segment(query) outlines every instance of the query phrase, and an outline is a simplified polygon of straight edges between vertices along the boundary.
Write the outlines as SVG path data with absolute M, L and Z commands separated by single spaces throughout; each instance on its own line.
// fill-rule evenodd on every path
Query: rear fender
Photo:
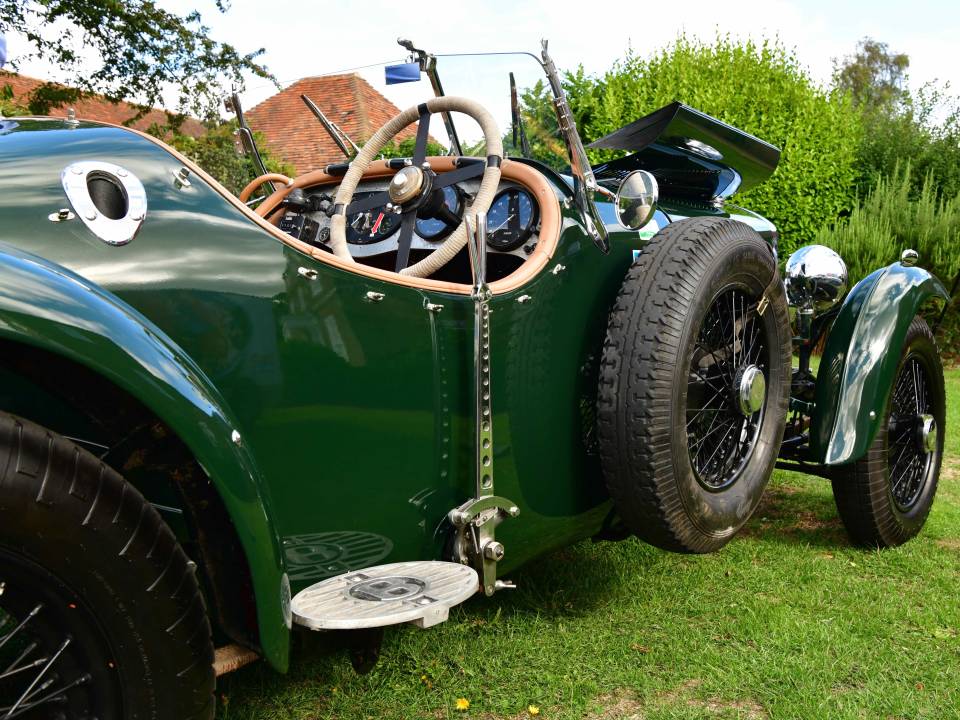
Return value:
M 159 328 L 120 299 L 67 270 L 48 261 L 0 242 L 0 337 L 44 349 L 88 367 L 137 398 L 180 437 L 209 476 L 220 495 L 236 529 L 246 555 L 253 580 L 261 647 L 266 659 L 280 671 L 287 670 L 289 646 L 289 587 L 284 572 L 280 544 L 256 463 L 242 441 L 242 430 L 213 384 L 190 358 Z
M 854 462 L 862 457 L 875 438 L 883 416 L 909 325 L 924 302 L 933 297 L 947 300 L 949 296 L 941 282 L 927 271 L 918 267 L 909 267 L 897 262 L 866 277 L 853 288 L 844 302 L 829 332 L 817 377 L 815 405 L 811 418 L 810 461 L 830 465 L 840 465 Z

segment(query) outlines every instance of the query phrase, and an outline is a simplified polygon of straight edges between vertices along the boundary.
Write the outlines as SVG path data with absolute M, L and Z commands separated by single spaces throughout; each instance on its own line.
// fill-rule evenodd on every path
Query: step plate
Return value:
M 292 600 L 293 619 L 297 624 L 316 630 L 359 629 L 410 622 L 424 628 L 446 621 L 451 607 L 464 601 L 479 591 L 479 576 L 473 568 L 455 563 L 436 561 L 415 561 L 376 566 L 340 575 L 317 583 L 299 592 Z

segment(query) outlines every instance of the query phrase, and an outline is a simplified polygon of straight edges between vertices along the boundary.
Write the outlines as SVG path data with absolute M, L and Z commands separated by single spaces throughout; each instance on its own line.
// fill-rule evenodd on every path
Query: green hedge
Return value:
M 170 135 L 164 134 L 162 128 L 152 128 L 153 133 L 163 138 L 179 151 L 194 161 L 233 193 L 238 194 L 246 184 L 255 178 L 259 173 L 252 159 L 239 151 L 236 130 L 237 126 L 235 120 L 209 126 L 206 133 L 198 138 L 177 133 Z M 262 135 L 255 132 L 255 139 L 263 161 L 268 172 L 275 172 L 291 176 L 295 174 L 295 168 L 270 152 Z
M 783 152 L 779 167 L 770 181 L 737 197 L 733 200 L 772 219 L 779 227 L 785 253 L 810 241 L 821 227 L 854 208 L 857 197 L 857 152 L 862 138 L 862 121 L 846 95 L 818 88 L 792 52 L 776 42 L 757 43 L 720 37 L 710 45 L 683 37 L 647 60 L 630 54 L 601 77 L 586 76 L 582 69 L 565 75 L 565 84 L 581 133 L 586 140 L 596 139 L 676 99 L 779 146 Z M 595 161 L 609 159 L 609 153 L 591 151 Z
M 934 180 L 927 174 L 917 195 L 912 195 L 913 181 L 910 165 L 896 168 L 892 176 L 879 178 L 860 206 L 854 208 L 849 217 L 821 230 L 814 241 L 835 249 L 846 261 L 850 273 L 851 285 L 876 269 L 897 260 L 904 249 L 913 248 L 920 254 L 920 264 L 938 276 L 949 289 L 960 268 L 960 194 L 950 197 L 939 197 Z M 954 358 L 960 355 L 960 318 L 956 299 L 941 328 L 938 339 L 945 354 Z M 938 303 L 924 312 L 931 323 L 940 315 Z

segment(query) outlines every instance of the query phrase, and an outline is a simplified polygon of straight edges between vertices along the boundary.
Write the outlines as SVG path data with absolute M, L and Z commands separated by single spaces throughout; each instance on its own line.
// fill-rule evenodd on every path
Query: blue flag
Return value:
M 410 82 L 415 82 L 420 80 L 420 67 L 418 62 L 411 62 L 397 65 L 387 66 L 385 67 L 386 84 L 389 85 Z
M 6 63 L 7 55 L 7 48 L 6 41 L 4 36 L 0 35 L 0 68 Z

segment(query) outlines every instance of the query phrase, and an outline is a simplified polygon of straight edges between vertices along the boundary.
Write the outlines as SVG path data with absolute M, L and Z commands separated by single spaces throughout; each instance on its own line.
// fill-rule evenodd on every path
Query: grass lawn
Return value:
M 960 370 L 948 371 L 948 429 L 946 460 L 934 509 L 921 535 L 900 549 L 872 553 L 851 547 L 838 520 L 828 482 L 791 473 L 776 472 L 762 505 L 737 539 L 716 555 L 674 556 L 632 540 L 618 544 L 585 542 L 553 555 L 514 576 L 519 589 L 498 594 L 495 599 L 475 598 L 453 612 L 449 622 L 426 632 L 407 626 L 387 631 L 381 663 L 366 677 L 355 676 L 344 653 L 328 650 L 310 636 L 295 651 L 290 675 L 279 676 L 260 663 L 221 679 L 222 719 L 485 718 L 639 718 L 960 718 Z M 469 710 L 456 711 L 458 698 L 469 700 Z

